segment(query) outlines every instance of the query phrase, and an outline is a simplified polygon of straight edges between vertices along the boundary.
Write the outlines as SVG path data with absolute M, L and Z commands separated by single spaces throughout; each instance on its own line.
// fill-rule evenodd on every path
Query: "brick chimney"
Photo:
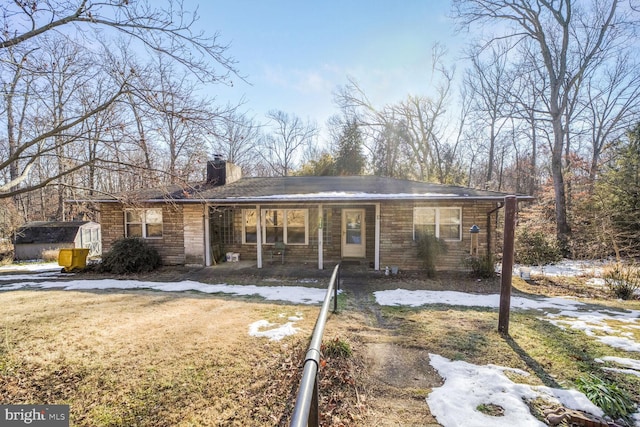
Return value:
M 206 183 L 211 184 L 215 186 L 219 186 L 232 183 L 242 178 L 242 172 L 240 167 L 232 163 L 225 161 L 221 155 L 215 154 L 213 160 L 207 161 L 207 176 Z

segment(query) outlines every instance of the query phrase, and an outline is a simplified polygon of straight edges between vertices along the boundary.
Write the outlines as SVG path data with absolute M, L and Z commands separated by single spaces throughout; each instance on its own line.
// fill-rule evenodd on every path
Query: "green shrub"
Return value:
M 495 263 L 496 265 L 495 257 L 491 254 L 487 254 L 482 256 L 470 257 L 465 260 L 465 264 L 471 269 L 473 277 L 480 278 L 492 278 L 496 276 Z
M 334 339 L 323 343 L 321 349 L 324 357 L 337 357 L 346 358 L 351 357 L 352 351 L 349 343 L 345 341 L 338 338 Z
M 613 295 L 617 298 L 625 300 L 630 300 L 638 297 L 637 293 L 640 291 L 640 275 L 637 265 L 626 265 L 618 263 L 611 267 L 605 269 L 603 276 L 606 285 Z
M 127 274 L 149 272 L 154 270 L 161 265 L 161 258 L 157 250 L 149 245 L 143 240 L 136 238 L 125 238 L 115 242 L 111 250 L 103 256 L 100 268 L 101 271 L 117 274 Z
M 515 241 L 515 257 L 517 263 L 528 265 L 544 265 L 560 261 L 562 258 L 561 250 L 555 237 L 549 237 L 541 231 L 530 232 L 526 229 L 518 231 Z
M 590 373 L 589 375 L 578 378 L 576 384 L 578 388 L 590 401 L 603 410 L 605 414 L 615 420 L 620 419 L 627 421 L 630 419 L 629 415 L 635 412 L 635 405 L 630 395 L 615 384 L 604 380 Z
M 426 233 L 428 234 L 419 234 L 417 241 L 417 248 L 418 256 L 423 262 L 423 263 L 427 277 L 435 277 L 436 271 L 435 263 L 438 256 L 447 252 L 447 247 L 444 241 L 437 238 L 434 235 Z

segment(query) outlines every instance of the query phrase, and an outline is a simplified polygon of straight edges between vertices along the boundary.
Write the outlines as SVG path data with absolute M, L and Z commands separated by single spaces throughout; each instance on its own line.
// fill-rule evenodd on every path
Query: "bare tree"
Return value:
M 618 0 L 593 0 L 588 4 L 570 0 L 558 1 L 538 0 L 523 2 L 516 2 L 505 0 L 454 0 L 454 13 L 464 27 L 476 23 L 494 25 L 501 23 L 507 24 L 507 32 L 495 35 L 489 42 L 494 43 L 501 39 L 512 38 L 515 44 L 530 40 L 535 50 L 531 52 L 545 77 L 547 84 L 544 96 L 545 112 L 552 128 L 551 172 L 554 184 L 557 237 L 563 249 L 568 251 L 568 239 L 571 231 L 567 217 L 567 200 L 563 164 L 564 148 L 567 143 L 568 131 L 574 113 L 572 100 L 586 89 L 582 86 L 585 74 L 602 63 L 603 58 L 632 44 L 632 32 L 626 31 L 636 18 L 631 15 L 631 11 L 623 8 Z
M 621 138 L 633 126 L 640 116 L 640 65 L 636 59 L 632 59 L 630 54 L 620 54 L 606 63 L 601 71 L 588 77 L 586 84 L 588 89 L 586 97 L 581 100 L 584 111 L 584 121 L 589 132 L 588 138 L 591 146 L 589 176 L 591 184 L 595 181 L 600 165 L 600 157 L 609 144 Z
M 114 61 L 100 71 L 100 64 L 92 64 L 79 79 L 98 80 L 103 83 L 102 90 L 91 99 L 85 96 L 81 102 L 74 92 L 66 92 L 75 102 L 54 120 L 50 120 L 51 112 L 60 112 L 60 106 L 16 100 L 16 87 L 27 88 L 30 81 L 44 81 L 48 65 L 40 50 L 45 39 L 55 36 L 64 38 L 62 45 L 82 47 L 84 57 L 89 57 L 100 47 L 104 37 L 116 35 L 127 37 L 129 42 L 152 51 L 189 71 L 193 77 L 207 83 L 226 83 L 237 74 L 234 61 L 226 56 L 227 46 L 221 43 L 217 33 L 210 36 L 192 31 L 199 15 L 186 11 L 180 1 L 166 0 L 163 7 L 154 2 L 144 0 L 132 2 L 124 1 L 63 0 L 54 2 L 5 2 L 0 7 L 2 30 L 0 34 L 0 78 L 6 83 L 15 78 L 14 89 L 5 85 L 5 104 L 9 100 L 6 94 L 12 91 L 10 115 L 4 110 L 8 134 L 12 135 L 11 142 L 7 142 L 6 156 L 0 157 L 0 197 L 9 197 L 60 182 L 61 177 L 73 173 L 94 161 L 69 163 L 55 171 L 50 170 L 37 181 L 29 175 L 40 159 L 51 155 L 62 154 L 62 147 L 56 144 L 71 141 L 87 141 L 92 131 L 92 118 L 108 110 L 115 104 L 128 99 L 139 70 L 127 67 L 125 62 Z M 19 126 L 27 119 L 31 121 L 28 134 Z M 18 115 L 17 101 L 29 107 Z M 24 96 L 33 92 L 23 91 Z M 20 139 L 15 136 L 22 132 Z
M 261 154 L 262 158 L 268 165 L 273 175 L 280 176 L 288 176 L 297 165 L 298 157 L 299 153 L 304 147 L 312 144 L 317 135 L 317 129 L 315 125 L 309 122 L 305 122 L 300 118 L 294 115 L 290 115 L 280 110 L 272 110 L 266 115 L 271 121 L 271 132 L 264 135 L 261 142 L 262 147 Z
M 472 101 L 472 111 L 474 118 L 478 123 L 477 129 L 481 130 L 487 144 L 486 151 L 487 157 L 485 179 L 483 185 L 484 189 L 495 188 L 494 174 L 497 161 L 503 159 L 496 159 L 498 147 L 503 132 L 510 122 L 508 118 L 512 115 L 511 108 L 507 95 L 514 82 L 508 74 L 507 62 L 509 46 L 496 44 L 490 50 L 485 60 L 481 57 L 482 50 L 476 47 L 470 56 L 472 67 L 466 72 L 464 81 Z
M 221 154 L 229 161 L 241 167 L 244 175 L 251 175 L 256 173 L 255 168 L 260 159 L 257 147 L 259 142 L 261 126 L 257 123 L 245 113 L 235 112 L 220 124 L 217 129 L 212 131 L 212 138 L 211 145 L 213 154 Z
M 406 141 L 410 138 L 406 124 L 400 120 L 394 120 L 386 123 L 383 129 L 375 134 L 372 144 L 372 170 L 374 175 L 388 177 L 403 179 L 410 179 L 414 177 L 415 173 L 412 157 Z
M 8 48 L 4 64 L 1 66 L 8 72 L 0 76 L 2 79 L 2 100 L 4 104 L 4 112 L 6 116 L 6 126 L 7 152 L 1 157 L 6 158 L 14 156 L 21 144 L 24 133 L 24 122 L 26 118 L 24 112 L 27 108 L 32 90 L 32 78 L 23 78 L 25 71 L 25 67 L 30 51 L 22 52 L 16 47 Z M 5 182 L 12 182 L 18 178 L 20 166 L 17 161 L 9 165 L 9 174 L 4 179 Z M 10 187 L 11 191 L 16 187 Z
M 95 84 L 96 71 L 91 65 L 91 61 L 84 51 L 82 56 L 73 44 L 60 43 L 59 38 L 43 37 L 39 48 L 30 51 L 29 55 L 23 58 L 24 67 L 22 72 L 25 84 L 30 87 L 29 98 L 21 101 L 24 107 L 20 111 L 20 118 L 7 120 L 8 125 L 7 134 L 20 134 L 20 143 L 8 151 L 8 156 L 0 159 L 0 171 L 7 169 L 13 170 L 9 180 L 0 185 L 0 197 L 13 196 L 57 182 L 63 176 L 84 167 L 87 163 L 79 163 L 72 161 L 73 153 L 69 154 L 69 144 L 82 140 L 86 131 L 85 123 L 87 119 L 107 109 L 124 91 L 122 85 L 115 84 L 109 93 L 95 93 L 90 100 L 81 101 L 79 94 L 86 86 Z M 29 173 L 40 160 L 47 161 L 52 158 L 56 158 L 62 162 L 56 170 L 50 170 L 48 175 L 41 181 L 29 180 Z M 13 101 L 17 100 L 14 93 Z
M 544 73 L 540 73 L 540 68 L 535 65 L 535 61 L 528 54 L 532 49 L 521 49 L 523 56 L 522 60 L 511 68 L 509 75 L 513 83 L 508 98 L 512 106 L 513 115 L 520 123 L 518 137 L 514 142 L 520 143 L 519 150 L 521 159 L 528 158 L 528 164 L 518 163 L 517 171 L 523 174 L 522 179 L 528 195 L 534 195 L 540 181 L 540 167 L 539 156 L 540 146 L 544 141 L 548 141 L 550 149 L 552 138 L 548 138 L 549 133 L 547 122 L 541 118 L 546 117 L 545 110 L 542 100 L 546 91 L 546 78 Z
M 450 137 L 457 132 L 449 130 L 451 123 L 446 111 L 451 101 L 451 93 L 454 71 L 443 66 L 442 59 L 446 52 L 437 44 L 432 50 L 433 66 L 432 70 L 434 94 L 430 96 L 422 95 L 410 95 L 404 100 L 378 108 L 372 104 L 362 88 L 353 80 L 335 95 L 336 102 L 344 113 L 356 116 L 368 140 L 365 146 L 368 150 L 375 170 L 385 174 L 391 173 L 385 165 L 389 159 L 396 158 L 402 153 L 407 156 L 411 169 L 409 177 L 423 181 L 451 182 L 460 180 L 459 174 L 453 172 L 457 168 L 460 144 L 459 131 L 455 139 Z
M 152 129 L 146 132 L 145 138 L 151 138 L 155 140 L 162 155 L 161 169 L 166 172 L 165 178 L 167 183 L 174 184 L 190 180 L 192 174 L 200 174 L 205 168 L 198 166 L 204 164 L 207 156 L 206 143 L 209 130 L 215 127 L 217 123 L 222 121 L 228 112 L 214 107 L 212 102 L 206 99 L 196 97 L 197 86 L 186 73 L 182 73 L 160 56 L 150 65 L 145 76 L 132 82 L 135 86 L 132 91 L 136 104 L 146 104 L 146 119 Z M 136 122 L 139 129 L 143 127 L 138 118 Z
M 73 26 L 77 29 L 112 29 L 140 43 L 151 50 L 167 56 L 189 68 L 204 81 L 216 82 L 229 80 L 232 75 L 236 75 L 235 62 L 226 55 L 228 46 L 220 42 L 218 33 L 209 36 L 203 32 L 194 32 L 194 25 L 199 19 L 197 9 L 192 12 L 185 10 L 181 1 L 165 0 L 160 7 L 157 1 L 71 0 L 61 0 L 54 2 L 7 2 L 0 6 L 0 17 L 3 31 L 0 37 L 0 50 L 36 39 L 42 35 Z M 81 31 L 87 37 L 87 31 Z

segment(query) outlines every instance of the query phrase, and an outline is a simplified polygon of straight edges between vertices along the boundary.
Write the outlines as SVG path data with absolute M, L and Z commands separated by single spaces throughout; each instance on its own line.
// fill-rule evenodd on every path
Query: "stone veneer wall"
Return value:
M 162 207 L 163 217 L 163 238 L 145 239 L 146 242 L 157 249 L 162 258 L 164 264 L 168 265 L 185 264 L 185 247 L 183 213 L 183 206 L 179 205 L 162 203 L 160 204 L 152 204 L 136 205 L 135 208 L 153 208 Z M 102 237 L 103 253 L 109 251 L 115 241 L 125 237 L 124 224 L 124 210 L 126 207 L 120 203 L 101 203 L 100 221 L 102 228 Z
M 496 207 L 496 203 L 477 201 L 464 203 L 464 204 L 442 201 L 443 202 L 415 203 L 397 202 L 381 203 L 380 224 L 381 233 L 380 246 L 380 265 L 382 270 L 387 266 L 397 266 L 401 269 L 418 270 L 422 268 L 422 263 L 417 254 L 417 246 L 413 239 L 413 207 L 462 207 L 462 241 L 446 241 L 447 253 L 439 256 L 435 263 L 438 270 L 467 270 L 464 260 L 469 257 L 471 243 L 469 229 L 475 224 L 479 226 L 481 231 L 478 236 L 478 252 L 480 256 L 487 254 L 487 213 Z M 495 247 L 495 230 L 492 230 L 492 251 Z
M 462 240 L 458 242 L 447 242 L 448 252 L 440 256 L 436 262 L 437 270 L 465 270 L 464 260 L 470 255 L 470 227 L 475 224 L 481 229 L 478 238 L 480 255 L 487 254 L 487 213 L 496 207 L 496 203 L 479 201 L 461 203 L 445 202 L 419 202 L 413 203 L 389 201 L 380 203 L 380 267 L 397 266 L 401 269 L 418 270 L 422 268 L 422 261 L 417 258 L 417 246 L 413 239 L 413 208 L 418 206 L 437 207 L 462 207 Z M 163 237 L 159 239 L 147 239 L 148 243 L 157 248 L 165 264 L 204 264 L 205 243 L 204 238 L 204 207 L 199 204 L 148 204 L 140 207 L 163 207 Z M 108 251 L 116 240 L 124 237 L 124 206 L 119 203 L 102 203 L 101 208 L 103 251 Z M 317 262 L 317 206 L 287 205 L 287 208 L 309 208 L 309 246 L 290 245 L 287 249 L 286 261 L 296 261 L 311 265 Z M 324 264 L 339 262 L 341 255 L 341 226 L 343 205 L 322 205 L 328 211 L 327 240 L 324 244 Z M 234 213 L 234 243 L 226 246 L 227 251 L 239 252 L 244 260 L 256 260 L 256 245 L 241 245 L 242 231 L 242 208 L 235 208 Z M 371 205 L 353 205 L 348 208 L 363 207 L 366 211 L 367 244 L 366 260 L 373 264 L 375 252 L 375 207 Z M 269 248 L 266 244 L 263 248 L 263 259 L 267 265 L 270 261 Z M 492 251 L 495 250 L 496 235 L 495 228 L 492 232 Z M 264 205 L 260 208 L 283 208 L 283 206 Z M 492 217 L 492 224 L 495 224 L 495 213 Z

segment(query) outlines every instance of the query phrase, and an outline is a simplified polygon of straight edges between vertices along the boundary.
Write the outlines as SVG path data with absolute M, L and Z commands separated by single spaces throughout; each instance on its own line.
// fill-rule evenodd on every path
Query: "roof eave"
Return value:
M 362 202 L 378 202 L 398 200 L 407 201 L 425 201 L 440 200 L 463 201 L 493 201 L 497 202 L 504 201 L 506 197 L 500 196 L 452 196 L 448 195 L 444 196 L 418 196 L 412 197 L 386 197 L 382 196 L 378 197 L 362 198 L 337 197 L 317 198 L 282 198 L 260 197 L 216 198 L 167 199 L 149 199 L 136 201 L 136 203 L 202 203 L 231 204 L 286 203 L 342 203 L 349 202 L 353 203 Z M 532 201 L 536 199 L 533 196 L 516 195 L 517 201 Z M 95 203 L 122 203 L 121 200 L 106 199 L 104 200 L 90 200 Z

